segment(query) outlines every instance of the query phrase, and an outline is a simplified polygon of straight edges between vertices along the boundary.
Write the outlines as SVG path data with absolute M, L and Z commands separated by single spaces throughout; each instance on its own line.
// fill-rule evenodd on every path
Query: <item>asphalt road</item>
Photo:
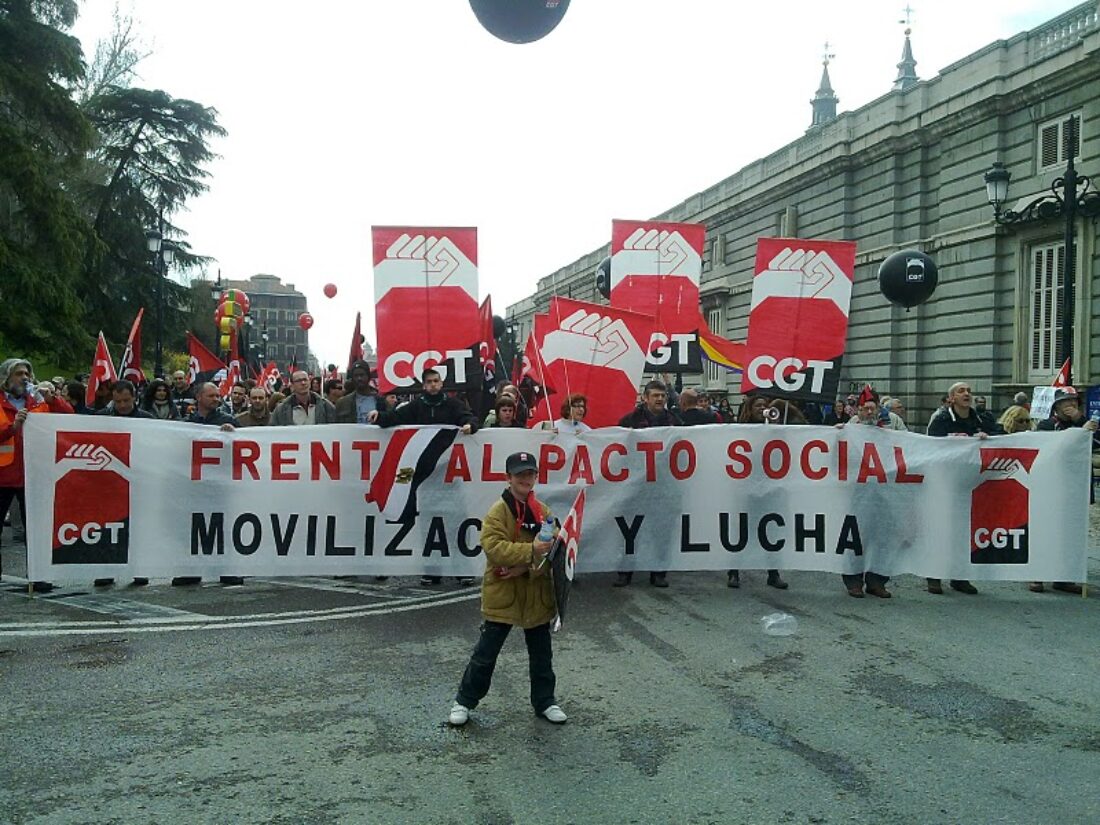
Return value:
M 461 731 L 444 724 L 453 695 L 478 631 L 477 593 L 449 581 L 437 589 L 421 588 L 414 579 L 250 581 L 243 587 L 123 587 L 29 598 L 9 574 L 18 573 L 20 547 L 9 548 L 5 529 L 4 580 L 0 585 L 0 821 L 18 823 L 325 823 L 329 822 L 492 823 L 1091 823 L 1100 821 L 1100 661 L 1100 599 L 1030 592 L 1021 584 L 980 585 L 981 594 L 932 596 L 910 575 L 893 582 L 894 600 L 851 599 L 835 576 L 794 572 L 785 593 L 765 587 L 763 572 L 746 573 L 740 590 L 728 590 L 722 574 L 675 574 L 667 591 L 641 583 L 613 590 L 608 575 L 583 576 L 571 599 L 569 620 L 554 640 L 559 699 L 571 720 L 559 728 L 534 717 L 527 699 L 526 653 L 519 633 L 508 640 L 489 696 Z M 759 618 L 778 609 L 798 618 L 799 632 L 785 639 L 763 635 Z M 1100 588 L 1100 554 L 1093 550 L 1089 578 Z

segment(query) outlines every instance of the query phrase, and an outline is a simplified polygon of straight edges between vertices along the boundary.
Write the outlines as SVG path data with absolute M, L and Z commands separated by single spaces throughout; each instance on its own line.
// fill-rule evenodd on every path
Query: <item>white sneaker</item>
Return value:
M 552 705 L 542 712 L 542 716 L 552 723 L 557 724 L 562 724 L 566 722 L 568 718 L 567 716 L 557 704 Z
M 450 711 L 448 721 L 451 726 L 461 726 L 466 724 L 469 719 L 469 709 L 456 701 Z

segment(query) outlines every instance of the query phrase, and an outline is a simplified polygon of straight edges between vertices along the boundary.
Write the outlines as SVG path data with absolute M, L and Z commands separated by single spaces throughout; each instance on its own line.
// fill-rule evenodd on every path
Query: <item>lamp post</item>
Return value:
M 1062 283 L 1061 329 L 1056 368 L 1068 361 L 1067 383 L 1072 385 L 1074 316 L 1075 312 L 1075 237 L 1077 216 L 1094 217 L 1100 214 L 1100 193 L 1092 189 L 1090 178 L 1077 173 L 1074 163 L 1075 148 L 1079 145 L 1077 134 L 1079 122 L 1077 117 L 1071 117 L 1065 125 L 1065 153 L 1068 159 L 1065 171 L 1050 184 L 1050 191 L 1034 199 L 1021 210 L 1005 209 L 1011 175 L 1002 162 L 995 162 L 984 175 L 987 197 L 994 210 L 994 221 L 1002 226 L 1064 217 L 1064 259 Z
M 146 235 L 147 249 L 151 253 L 157 278 L 156 336 L 155 341 L 155 356 L 154 373 L 156 377 L 163 377 L 163 297 L 164 287 L 163 283 L 168 268 L 174 261 L 176 246 L 170 241 L 165 241 L 160 230 L 147 230 Z

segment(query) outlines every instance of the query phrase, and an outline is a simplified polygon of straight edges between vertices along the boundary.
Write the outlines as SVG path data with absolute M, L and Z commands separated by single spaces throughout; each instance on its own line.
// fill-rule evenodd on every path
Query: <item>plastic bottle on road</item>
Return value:
M 761 618 L 761 622 L 763 631 L 766 635 L 777 636 L 791 636 L 797 632 L 798 626 L 796 618 L 789 614 L 781 612 L 776 612 L 765 616 Z

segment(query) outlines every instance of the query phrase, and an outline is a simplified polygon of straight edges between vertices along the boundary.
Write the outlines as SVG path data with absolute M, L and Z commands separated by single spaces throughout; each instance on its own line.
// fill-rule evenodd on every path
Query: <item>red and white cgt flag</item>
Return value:
M 652 317 L 611 307 L 554 296 L 547 314 L 536 316 L 533 335 L 546 385 L 550 388 L 549 407 L 555 417 L 565 394 L 580 393 L 587 397 L 586 424 L 593 427 L 613 426 L 634 407 L 639 386 L 646 368 L 646 358 L 643 346 L 653 335 L 654 321 Z
M 612 307 L 653 316 L 655 322 L 652 340 L 644 343 L 648 371 L 675 372 L 702 372 L 697 335 L 706 325 L 700 310 L 699 287 L 706 226 L 699 224 L 646 221 L 614 220 L 612 228 L 610 299 Z
M 759 391 L 769 396 L 831 402 L 836 396 L 847 333 L 849 308 L 854 276 L 856 246 L 855 242 L 772 238 L 759 238 L 758 242 L 741 391 L 746 393 Z
M 136 385 L 140 385 L 146 383 L 146 377 L 142 369 L 141 346 L 141 324 L 145 308 L 140 308 L 131 328 L 124 352 L 118 370 L 118 375 L 123 379 L 131 381 Z
M 88 385 L 86 391 L 85 403 L 89 408 L 94 405 L 96 392 L 102 383 L 114 383 L 118 378 L 102 332 L 100 331 L 97 342 L 96 350 L 89 377 Z
M 281 374 L 275 362 L 271 361 L 265 365 L 257 379 L 257 384 L 267 389 L 268 393 L 274 391 L 274 384 L 281 379 Z
M 480 335 L 478 295 L 477 228 L 376 227 L 372 227 L 376 315 L 378 342 L 378 383 L 380 392 L 417 386 L 426 367 L 438 367 L 447 388 L 479 387 L 482 373 L 478 355 Z
M 450 447 L 459 431 L 456 427 L 423 426 L 395 429 L 365 495 L 366 501 L 375 504 L 387 520 L 405 523 L 413 520 L 418 513 L 417 488 L 431 476 L 442 457 Z
M 568 600 L 570 585 L 574 578 L 582 527 L 586 491 L 583 487 L 577 495 L 571 508 L 556 537 L 549 555 L 553 580 L 557 613 L 551 628 L 555 632 L 561 629 Z

